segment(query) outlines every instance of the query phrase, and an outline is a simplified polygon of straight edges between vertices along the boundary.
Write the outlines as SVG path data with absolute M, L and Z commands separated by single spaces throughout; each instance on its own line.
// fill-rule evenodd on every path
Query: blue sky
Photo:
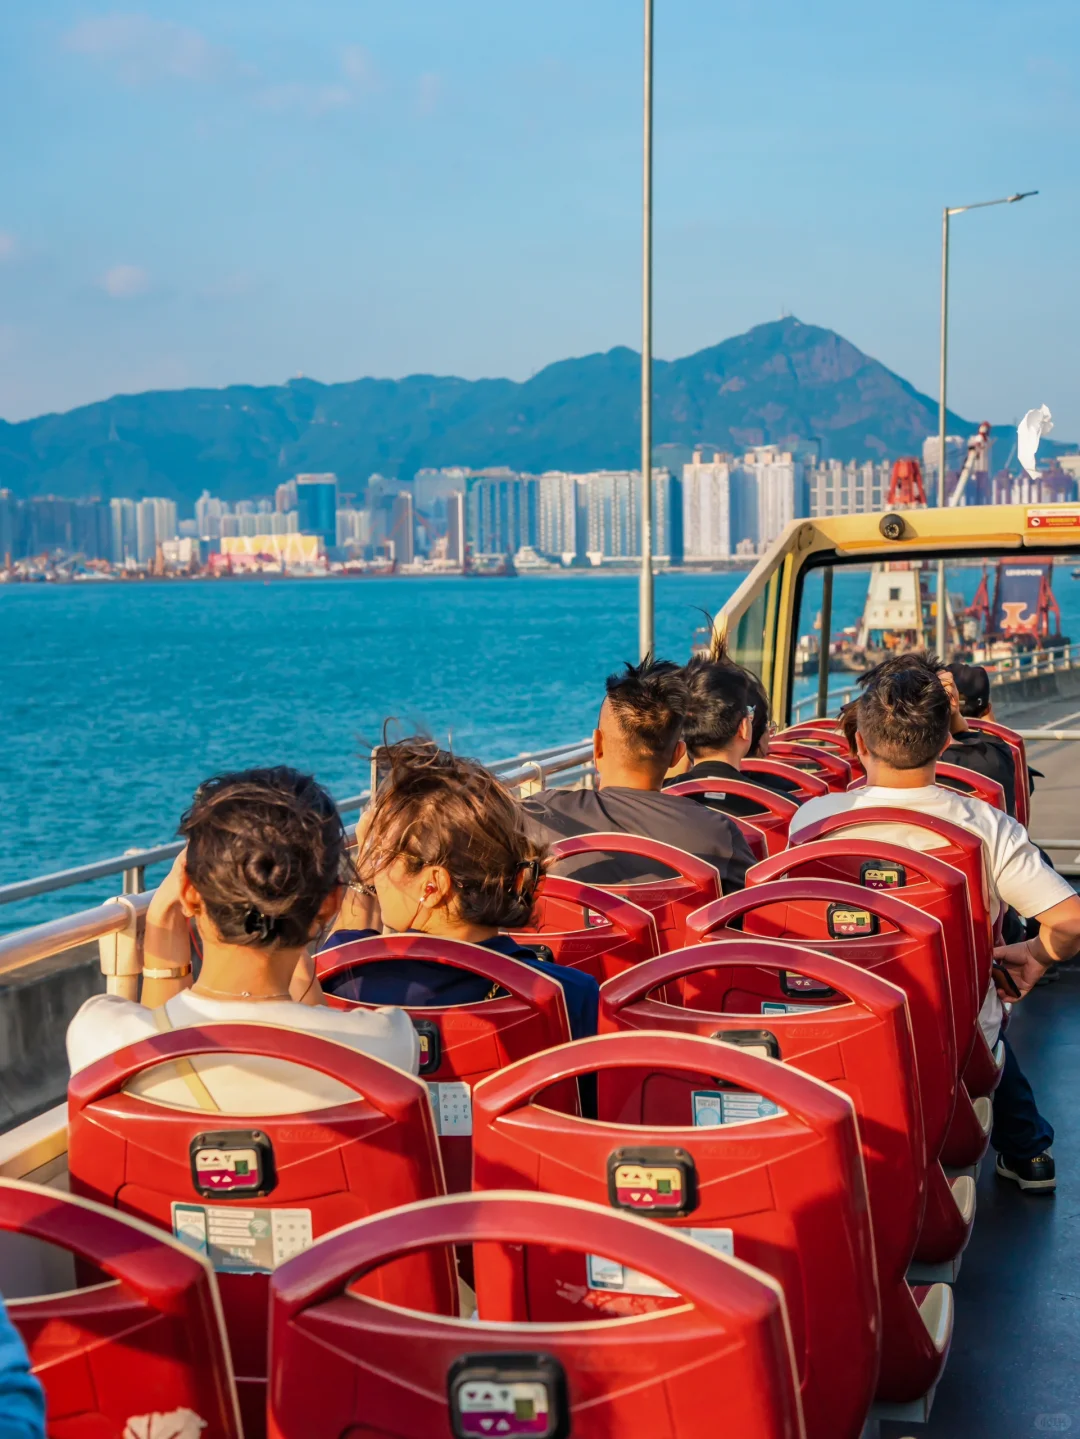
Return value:
M 132 10 L 52 0 L 0 6 L 0 415 L 9 420 L 144 388 L 430 372 L 525 377 L 548 361 L 638 341 L 641 9 L 636 0 L 154 0 Z M 1056 438 L 1080 439 L 1080 295 L 1078 291 L 1080 6 L 1073 0 L 909 0 L 902 6 L 834 0 L 657 0 L 656 347 L 667 358 L 687 353 L 787 311 L 840 332 L 926 390 L 936 394 L 940 207 L 1038 187 L 1038 198 L 954 221 L 951 402 L 968 417 L 1005 422 L 1044 400 L 1058 419 Z

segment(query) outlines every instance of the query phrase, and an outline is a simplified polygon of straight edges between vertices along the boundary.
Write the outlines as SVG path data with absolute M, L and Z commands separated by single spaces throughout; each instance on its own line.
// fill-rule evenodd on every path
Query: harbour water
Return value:
M 378 741 L 389 718 L 400 733 L 422 730 L 466 753 L 490 760 L 588 735 L 592 729 L 606 673 L 637 656 L 637 581 L 634 575 L 567 575 L 512 580 L 447 578 L 423 580 L 113 583 L 0 587 L 0 708 L 1 884 L 169 839 L 196 783 L 217 770 L 282 762 L 312 771 L 336 796 L 357 792 L 368 782 L 362 752 Z M 675 574 L 656 578 L 657 653 L 684 660 L 703 609 L 718 610 L 742 574 Z M 117 880 L 110 879 L 0 909 L 0 931 L 44 920 L 116 893 Z
M 368 782 L 363 755 L 391 720 L 393 733 L 425 732 L 462 752 L 490 760 L 587 736 L 594 723 L 606 673 L 637 656 L 637 578 L 629 574 L 561 574 L 508 580 L 449 577 L 428 580 L 164 582 L 0 586 L 0 802 L 0 884 L 173 839 L 177 821 L 198 782 L 218 770 L 283 762 L 312 771 L 337 796 L 359 792 Z M 657 654 L 684 661 L 703 612 L 716 613 L 744 576 L 739 573 L 678 573 L 656 577 Z M 42 921 L 116 893 L 117 880 L 110 879 L 0 908 L 0 932 Z M 836 576 L 833 631 L 857 621 L 865 595 L 865 568 Z M 1054 577 L 1064 633 L 1080 640 L 1080 587 L 1061 566 Z M 809 631 L 820 601 L 820 578 L 810 576 L 803 599 L 799 632 Z M 971 598 L 980 570 L 950 568 L 949 591 Z M 816 679 L 803 679 L 798 694 L 816 689 Z

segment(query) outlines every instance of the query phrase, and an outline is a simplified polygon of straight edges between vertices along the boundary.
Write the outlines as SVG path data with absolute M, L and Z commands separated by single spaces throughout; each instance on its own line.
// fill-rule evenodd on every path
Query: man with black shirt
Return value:
M 999 737 L 969 726 L 967 718 L 992 718 L 989 694 L 989 676 L 982 666 L 955 663 L 938 669 L 938 674 L 950 698 L 950 720 L 951 744 L 942 757 L 945 761 L 970 769 L 997 781 L 1003 787 L 1007 813 L 1016 817 L 1015 773 L 1011 748 Z
M 695 658 L 684 669 L 689 699 L 683 730 L 683 740 L 691 766 L 684 772 L 665 780 L 665 784 L 701 779 L 744 780 L 788 797 L 799 789 L 796 782 L 760 773 L 742 774 L 742 761 L 755 752 L 756 744 L 767 746 L 768 702 L 760 683 L 748 672 L 726 660 Z M 719 785 L 717 795 L 698 798 L 712 808 L 744 818 L 762 814 L 764 807 L 740 795 L 721 795 Z
M 728 817 L 697 804 L 691 799 L 662 793 L 663 777 L 683 753 L 681 734 L 688 703 L 686 680 L 680 666 L 648 657 L 638 666 L 626 665 L 625 672 L 609 676 L 593 744 L 599 790 L 547 790 L 523 801 L 523 809 L 538 835 L 548 842 L 583 834 L 616 832 L 641 835 L 682 849 L 717 867 L 724 892 L 741 888 L 753 857 L 739 829 Z M 590 883 L 619 884 L 667 878 L 670 871 L 637 856 L 589 854 L 559 862 L 555 871 Z

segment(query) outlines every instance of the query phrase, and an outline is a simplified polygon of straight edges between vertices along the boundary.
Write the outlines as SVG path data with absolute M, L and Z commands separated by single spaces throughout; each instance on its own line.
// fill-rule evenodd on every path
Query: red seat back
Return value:
M 265 1402 L 267 1272 L 283 1254 L 355 1219 L 398 1204 L 443 1193 L 445 1186 L 428 1092 L 421 1080 L 352 1048 L 306 1033 L 265 1024 L 214 1024 L 155 1035 L 111 1054 L 73 1075 L 69 1085 L 69 1169 L 73 1191 L 205 1244 L 217 1271 L 246 1429 L 257 1423 Z M 331 1076 L 355 1091 L 357 1099 L 309 1113 L 263 1117 L 171 1108 L 123 1091 L 128 1081 L 162 1063 L 216 1053 L 282 1059 Z M 194 1150 L 228 1148 L 251 1153 L 256 1146 L 264 1152 L 260 1167 L 269 1182 L 254 1198 L 248 1190 L 207 1194 L 194 1187 Z M 456 1312 L 456 1282 L 450 1257 L 443 1255 L 391 1276 L 399 1284 Z M 198 1145 L 196 1137 L 224 1133 L 243 1136 L 230 1145 Z M 249 1231 L 232 1244 L 230 1211 L 240 1211 Z
M 639 1032 L 596 1036 L 521 1062 L 483 1081 L 474 1092 L 474 1182 L 477 1189 L 518 1187 L 624 1207 L 665 1220 L 769 1272 L 781 1283 L 788 1301 L 809 1436 L 858 1436 L 876 1383 L 879 1337 L 878 1305 L 864 1175 L 855 1113 L 848 1098 L 791 1068 L 732 1046 L 674 1033 Z M 514 1310 L 546 1323 L 568 1323 L 597 1311 L 642 1313 L 674 1302 L 621 1272 L 609 1276 L 575 1250 L 501 1251 L 492 1257 L 485 1246 L 474 1253 L 478 1281 L 502 1285 Z M 600 1122 L 555 1112 L 543 1103 L 543 1090 L 555 1081 L 595 1071 L 598 1075 Z M 750 1116 L 773 1116 L 711 1126 L 700 1123 L 719 1106 Z
M 524 945 L 543 943 L 558 963 L 583 970 L 601 982 L 628 967 L 661 952 L 655 918 L 649 910 L 611 890 L 566 877 L 545 874 L 538 887 L 532 922 L 528 929 L 515 931 L 513 936 Z
M 762 813 L 748 816 L 749 822 L 764 834 L 769 853 L 774 853 L 786 847 L 790 822 L 799 807 L 796 802 L 751 781 L 703 778 L 683 781 L 668 787 L 665 792 L 685 796 L 709 796 L 721 801 L 728 795 L 751 801 L 759 806 Z
M 804 1435 L 782 1293 L 767 1277 L 642 1221 L 591 1205 L 526 1194 L 491 1193 L 455 1196 L 401 1209 L 352 1226 L 288 1263 L 273 1276 L 271 1353 L 275 1378 L 268 1421 L 272 1439 L 338 1439 L 345 1434 L 373 1439 L 422 1439 L 452 1433 L 474 1439 L 490 1434 L 585 1439 L 709 1439 L 716 1433 L 716 1405 L 722 1401 L 726 1432 L 762 1439 L 800 1439 Z M 639 1317 L 532 1328 L 478 1272 L 478 1299 L 483 1323 L 473 1326 L 344 1294 L 350 1279 L 429 1246 L 471 1242 L 486 1250 L 494 1244 L 570 1246 L 666 1282 L 684 1296 L 685 1304 Z M 491 1389 L 499 1380 L 522 1386 L 500 1399 Z
M 317 958 L 317 975 L 323 982 L 373 964 L 402 959 L 427 961 L 480 975 L 505 995 L 468 1004 L 439 1007 L 406 1007 L 421 1037 L 421 1076 L 431 1090 L 448 1191 L 468 1190 L 471 1182 L 471 1089 L 478 1080 L 519 1058 L 571 1040 L 564 993 L 558 981 L 514 959 L 478 945 L 420 935 L 402 934 L 360 939 L 324 952 Z M 339 1009 L 374 1009 L 379 1007 L 326 994 L 327 1004 Z M 572 1108 L 576 1103 L 576 1089 L 570 1085 L 562 1100 Z
M 792 726 L 778 733 L 774 741 L 770 741 L 770 753 L 774 742 L 796 742 L 819 748 L 844 760 L 850 765 L 854 777 L 864 773 L 862 763 L 852 751 L 847 739 L 834 720 L 811 720 Z
M 888 1287 L 910 1303 L 905 1277 L 918 1238 L 925 1198 L 927 1159 L 913 1040 L 905 991 L 875 974 L 818 951 L 787 943 L 732 936 L 718 942 L 701 944 L 645 963 L 607 983 L 601 991 L 600 1034 L 632 1029 L 674 1031 L 752 1047 L 759 1042 L 778 1059 L 849 1094 L 858 1117 L 872 1213 L 878 1276 L 883 1298 Z M 747 988 L 743 970 L 766 971 L 780 982 L 793 971 L 833 991 L 828 1007 L 768 1015 L 743 1012 L 740 992 Z M 704 971 L 711 977 L 709 1004 L 690 1007 L 664 1002 L 679 981 Z
M 122 1434 L 149 1432 L 136 1423 L 187 1409 L 204 1422 L 206 1439 L 240 1439 L 241 1423 L 214 1275 L 206 1261 L 179 1242 L 88 1201 L 26 1183 L 0 1179 L 0 1229 L 55 1246 L 103 1272 L 108 1282 L 55 1294 L 8 1300 L 8 1313 L 28 1348 L 32 1368 L 46 1390 L 49 1439 L 119 1439 Z
M 819 797 L 830 792 L 830 786 L 822 776 L 797 767 L 789 761 L 795 756 L 778 756 L 765 759 L 747 759 L 742 761 L 741 770 L 753 783 L 753 777 L 758 774 L 773 775 L 788 781 L 797 787 L 793 793 L 795 802 L 799 803 L 811 798 Z M 850 769 L 845 765 L 845 769 L 850 773 Z
M 983 719 L 968 719 L 969 728 L 986 732 L 1006 742 L 1012 753 L 1013 763 L 1016 819 L 1027 828 L 1030 820 L 1030 795 L 1025 742 L 1017 731 L 996 722 Z
M 654 917 L 662 951 L 683 945 L 686 917 L 701 905 L 720 895 L 720 878 L 714 866 L 678 848 L 645 837 L 618 832 L 601 832 L 569 837 L 552 844 L 549 851 L 552 862 L 589 853 L 637 856 L 674 871 L 673 877 L 647 882 L 600 886 L 650 912 Z
M 842 756 L 817 744 L 777 738 L 769 743 L 769 757 L 784 761 L 793 767 L 806 768 L 825 781 L 830 789 L 838 792 L 846 789 L 852 777 L 852 765 L 847 756 Z
M 751 871 L 755 882 L 745 890 L 704 908 L 691 921 L 693 935 L 701 942 L 722 941 L 740 947 L 751 934 L 796 942 L 833 956 L 900 987 L 907 997 L 917 1064 L 927 1153 L 932 1161 L 940 1152 L 954 1111 L 959 1074 L 952 1006 L 952 989 L 940 921 L 889 892 L 870 890 L 842 879 L 821 877 L 829 857 L 824 844 L 812 846 L 809 866 L 798 863 L 801 846 Z M 745 966 L 735 969 L 731 985 L 717 989 L 717 981 L 700 972 L 682 981 L 682 1003 L 696 1007 L 737 1009 L 760 1016 L 769 1025 L 781 1012 L 808 1013 L 812 1022 L 820 1006 L 833 1004 L 832 997 L 801 973 Z M 846 934 L 852 928 L 870 928 L 870 934 Z
M 989 985 L 995 933 L 1000 933 L 1001 915 L 993 919 L 981 838 L 956 824 L 915 809 L 903 809 L 899 801 L 894 805 L 880 805 L 829 816 L 800 831 L 795 847 L 828 837 L 831 841 L 843 831 L 863 825 L 888 825 L 893 827 L 898 845 L 905 845 L 904 833 L 913 829 L 926 835 L 925 845 L 935 859 L 942 860 L 961 872 L 965 880 L 965 892 L 971 919 L 971 953 L 973 961 L 973 996 L 977 1014 Z M 953 945 L 955 933 L 959 939 L 958 948 L 964 946 L 967 930 L 961 925 L 954 926 L 942 916 L 947 946 Z M 923 908 L 924 891 L 903 896 L 909 902 Z M 957 1010 L 957 1019 L 967 1023 L 962 1012 Z M 863 859 L 867 857 L 864 840 Z

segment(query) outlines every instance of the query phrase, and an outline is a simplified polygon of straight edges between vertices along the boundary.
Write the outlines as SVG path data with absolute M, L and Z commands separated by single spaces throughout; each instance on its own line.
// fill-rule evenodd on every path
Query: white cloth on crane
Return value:
M 1017 451 L 1019 462 L 1027 474 L 1033 479 L 1039 478 L 1039 473 L 1035 466 L 1036 455 L 1040 440 L 1054 429 L 1050 409 L 1043 403 L 1039 408 L 1029 410 L 1018 425 L 1017 432 Z

